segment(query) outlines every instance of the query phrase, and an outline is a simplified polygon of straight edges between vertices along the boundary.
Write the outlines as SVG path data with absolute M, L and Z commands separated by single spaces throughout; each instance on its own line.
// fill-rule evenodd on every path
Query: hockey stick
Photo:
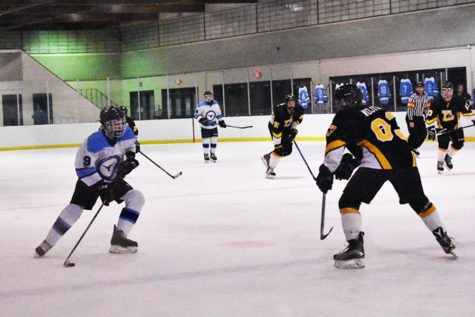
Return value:
M 474 127 L 475 126 L 475 122 L 473 125 L 466 126 L 458 128 L 454 130 L 448 130 L 444 129 L 438 132 L 437 135 L 438 136 L 449 134 L 454 132 L 457 131 L 472 127 Z
M 240 126 L 226 125 L 226 127 L 241 129 L 244 129 L 253 128 L 253 126 Z
M 146 158 L 153 164 L 163 171 L 164 172 L 169 176 L 174 179 L 175 179 L 182 175 L 183 173 L 181 171 L 178 173 L 174 175 L 171 174 L 159 165 L 146 155 L 142 152 L 140 151 L 139 153 L 143 155 Z
M 320 235 L 320 239 L 322 240 L 326 239 L 328 235 L 332 232 L 333 228 L 332 226 L 330 230 L 329 230 L 327 234 L 322 233 L 324 232 L 325 213 L 326 207 L 326 193 L 323 193 L 322 198 L 322 203 L 321 216 Z
M 101 205 L 87 227 L 69 254 L 65 260 L 63 264 L 64 267 L 74 267 L 75 265 L 76 264 L 72 262 L 71 263 L 70 258 L 78 246 L 89 229 L 96 218 L 103 207 L 104 206 L 104 202 L 103 201 Z
M 322 233 L 324 232 L 325 213 L 326 205 L 326 193 L 323 193 L 322 202 L 321 216 L 320 235 L 320 239 L 323 240 L 330 234 L 333 229 L 333 227 L 329 230 L 327 234 Z M 313 179 L 316 181 L 316 178 L 313 173 L 310 167 L 302 153 L 295 140 L 294 139 L 294 143 L 300 155 L 308 169 Z

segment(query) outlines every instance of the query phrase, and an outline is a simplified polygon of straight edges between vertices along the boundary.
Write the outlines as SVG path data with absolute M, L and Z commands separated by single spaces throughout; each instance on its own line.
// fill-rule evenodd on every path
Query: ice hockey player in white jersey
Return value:
M 43 257 L 74 224 L 80 217 L 84 209 L 91 210 L 99 197 L 106 207 L 114 200 L 118 203 L 125 202 L 125 206 L 121 211 L 117 225 L 114 225 L 110 253 L 133 253 L 137 252 L 138 243 L 127 238 L 129 233 L 137 220 L 145 202 L 144 196 L 140 191 L 136 190 L 124 180 L 125 176 L 138 166 L 139 162 L 135 159 L 136 141 L 134 133 L 126 124 L 126 119 L 124 114 L 118 107 L 112 106 L 103 109 L 100 114 L 101 129 L 88 137 L 77 152 L 75 164 L 78 180 L 71 201 L 61 212 L 44 240 L 36 249 L 36 257 Z
M 222 128 L 226 128 L 226 125 L 222 115 L 219 103 L 213 99 L 213 95 L 211 91 L 206 91 L 204 94 L 205 101 L 201 102 L 197 107 L 194 117 L 198 120 L 201 126 L 201 132 L 203 143 L 202 142 L 205 163 L 213 162 L 217 161 L 216 151 L 218 138 L 218 125 Z

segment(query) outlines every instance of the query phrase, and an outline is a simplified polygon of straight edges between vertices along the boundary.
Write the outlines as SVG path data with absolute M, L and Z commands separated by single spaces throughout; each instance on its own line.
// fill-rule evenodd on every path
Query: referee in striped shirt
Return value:
M 417 150 L 423 143 L 427 135 L 426 127 L 425 122 L 425 115 L 429 108 L 431 104 L 430 103 L 429 96 L 425 93 L 424 88 L 424 84 L 421 82 L 417 82 L 416 87 L 416 92 L 412 94 L 409 100 L 408 105 L 406 119 L 407 124 L 410 135 L 408 141 L 410 147 L 413 153 L 417 156 L 420 154 Z

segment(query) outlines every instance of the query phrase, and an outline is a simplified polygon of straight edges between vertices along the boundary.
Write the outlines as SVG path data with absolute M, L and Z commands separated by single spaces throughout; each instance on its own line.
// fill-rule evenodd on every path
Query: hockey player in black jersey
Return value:
M 331 125 L 328 130 L 324 162 L 320 167 L 318 176 L 316 180 L 318 187 L 325 193 L 332 188 L 334 175 L 337 179 L 349 179 L 353 170 L 359 165 L 358 169 L 349 181 L 339 201 L 339 205 L 344 233 L 348 242 L 348 248 L 334 256 L 335 266 L 339 268 L 359 268 L 364 267 L 362 260 L 365 256 L 360 209 L 361 203 L 369 204 L 386 181 L 390 181 L 398 194 L 401 202 L 408 202 L 411 207 L 422 219 L 426 226 L 430 229 L 445 252 L 453 254 L 455 246 L 448 236 L 435 207 L 429 199 L 425 196 L 415 159 L 392 114 L 378 107 L 362 105 L 362 95 L 360 91 L 355 85 L 345 84 L 336 90 L 336 101 L 341 104 L 342 108 L 335 116 Z M 344 154 L 345 146 L 361 160 L 354 159 L 351 154 Z
M 276 178 L 275 169 L 280 159 L 291 154 L 293 146 L 293 142 L 298 132 L 298 127 L 301 123 L 303 119 L 304 109 L 296 103 L 296 98 L 292 95 L 287 95 L 284 103 L 277 105 L 272 113 L 268 126 L 274 145 L 274 150 L 270 153 L 264 155 L 261 158 L 266 167 L 266 178 Z
M 134 120 L 130 117 L 128 115 L 128 108 L 124 106 L 119 106 L 119 109 L 124 113 L 126 120 L 126 124 L 131 128 L 134 133 L 136 140 L 136 151 L 137 153 L 140 152 L 140 143 L 138 142 L 138 138 L 139 132 Z
M 434 126 L 429 126 L 428 131 L 429 139 L 435 140 L 437 132 L 437 130 L 443 130 L 444 132 L 453 131 L 439 136 L 438 137 L 438 144 L 439 148 L 437 165 L 437 169 L 440 174 L 444 169 L 444 162 L 449 171 L 453 168 L 452 159 L 455 154 L 464 146 L 464 134 L 463 130 L 457 130 L 459 122 L 460 116 L 472 116 L 473 114 L 469 104 L 463 97 L 454 94 L 454 88 L 452 82 L 447 82 L 442 85 L 441 95 L 437 96 L 432 102 L 426 119 L 428 124 L 437 123 L 438 128 Z M 449 149 L 449 142 L 451 145 Z

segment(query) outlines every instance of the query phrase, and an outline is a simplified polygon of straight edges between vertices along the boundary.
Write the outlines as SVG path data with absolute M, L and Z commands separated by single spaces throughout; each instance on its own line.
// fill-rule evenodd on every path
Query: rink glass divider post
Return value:
M 396 91 L 397 93 L 396 86 L 396 77 L 397 76 L 393 75 L 393 92 L 394 108 L 395 113 L 397 110 L 397 96 Z
M 169 120 L 171 118 L 171 114 L 170 95 L 170 89 L 169 76 L 167 73 L 166 77 L 167 83 L 167 114 Z
M 46 90 L 47 108 L 47 120 L 48 124 L 54 123 L 52 121 L 52 119 L 50 123 L 50 118 L 51 112 L 50 105 L 49 90 L 50 92 L 49 86 L 49 82 L 50 81 L 46 80 Z
M 18 80 L 17 82 L 16 97 L 17 115 L 17 125 L 22 125 L 21 114 L 22 116 L 22 110 L 20 106 L 20 94 L 21 90 L 20 87 L 20 83 Z M 33 109 L 33 114 L 35 110 L 36 109 Z
M 270 104 L 271 114 L 273 110 L 274 101 L 273 100 L 273 84 L 272 80 L 273 74 L 273 68 L 271 65 L 270 70 L 270 100 L 271 106 Z
M 374 79 L 375 78 L 371 77 L 371 88 L 372 102 L 372 106 L 376 105 L 375 104 L 374 89 Z
M 225 91 L 225 72 L 223 69 L 222 74 L 222 82 L 221 80 L 222 88 L 222 93 L 223 107 L 223 112 L 225 117 L 226 115 L 226 108 Z
M 107 86 L 107 107 L 110 107 L 111 103 L 110 92 L 110 81 L 108 76 L 107 78 L 107 82 L 106 80 Z
M 251 116 L 251 111 L 250 88 L 250 81 L 249 68 L 247 68 L 247 93 L 248 109 L 248 115 Z

